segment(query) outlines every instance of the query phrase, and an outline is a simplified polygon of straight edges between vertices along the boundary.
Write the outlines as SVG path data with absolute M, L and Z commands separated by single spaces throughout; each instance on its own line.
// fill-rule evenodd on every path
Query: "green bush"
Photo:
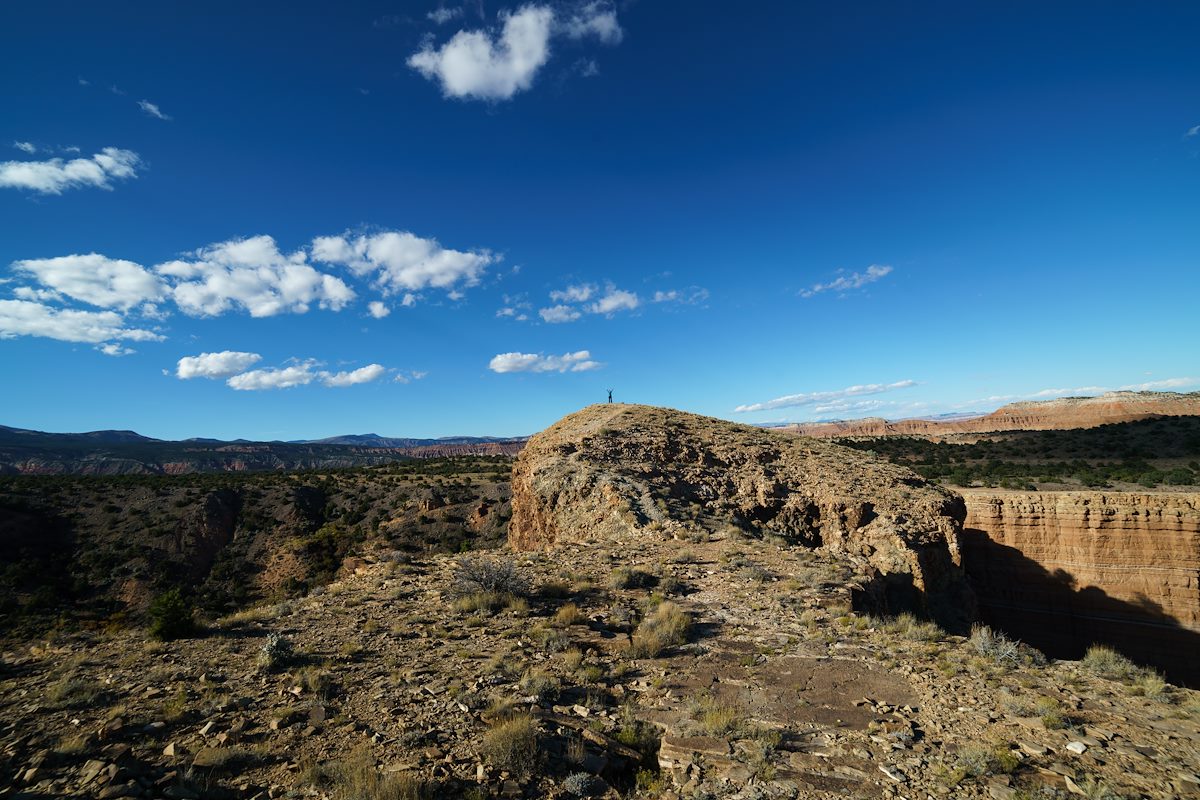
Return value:
M 153 637 L 160 640 L 169 640 L 187 637 L 196 631 L 193 605 L 184 598 L 178 588 L 172 588 L 155 598 L 149 607 L 150 632 Z

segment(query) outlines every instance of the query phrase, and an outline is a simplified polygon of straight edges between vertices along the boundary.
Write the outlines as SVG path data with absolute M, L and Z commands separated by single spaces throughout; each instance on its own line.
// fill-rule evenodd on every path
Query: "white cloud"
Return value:
M 1178 377 L 1121 386 L 1120 389 L 1124 391 L 1151 391 L 1182 388 L 1190 387 L 1200 384 L 1200 378 L 1194 377 Z
M 322 373 L 322 382 L 328 387 L 342 387 L 371 382 L 384 375 L 387 371 L 382 365 L 374 363 L 351 371 L 332 373 Z
M 408 384 L 413 381 L 417 381 L 422 379 L 429 374 L 425 371 L 410 371 L 406 373 L 402 371 L 398 371 L 394 378 L 394 382 L 404 384 Z
M 463 15 L 463 7 L 440 7 L 427 13 L 425 16 L 436 24 L 441 25 L 451 21 Z
M 0 300 L 0 338 L 11 338 L 19 336 L 36 336 L 71 342 L 80 342 L 96 344 L 119 340 L 138 341 L 161 341 L 164 337 L 152 331 L 125 327 L 124 319 L 114 311 L 98 312 L 55 308 L 29 300 Z
M 545 322 L 553 324 L 570 322 L 581 318 L 581 313 L 572 307 L 565 305 L 557 305 L 555 306 L 541 309 L 538 313 Z
M 309 361 L 283 368 L 273 368 L 253 370 L 229 377 L 226 382 L 229 387 L 239 391 L 253 391 L 289 388 L 309 384 L 320 376 L 313 370 L 314 362 Z
M 563 29 L 567 36 L 573 39 L 580 39 L 593 35 L 605 44 L 618 44 L 623 37 L 623 32 L 617 20 L 615 9 L 611 3 L 597 0 L 587 4 L 563 23 Z
M 13 147 L 22 151 L 28 154 L 34 154 L 37 150 L 36 146 L 29 142 L 15 141 L 13 143 Z
M 886 265 L 870 265 L 864 273 L 855 272 L 840 276 L 828 283 L 823 284 L 819 283 L 814 285 L 809 289 L 799 292 L 802 297 L 808 298 L 825 291 L 843 292 L 853 290 L 882 279 L 893 271 L 893 267 Z
M 377 319 L 381 319 L 386 317 L 391 313 L 391 309 L 384 303 L 380 301 L 371 301 L 368 305 L 368 310 L 371 316 Z
M 738 413 L 770 410 L 790 407 L 826 405 L 851 397 L 878 394 L 911 387 L 917 385 L 914 380 L 904 380 L 893 383 L 858 385 L 839 390 L 788 395 L 763 402 L 739 406 L 734 409 Z
M 13 270 L 33 276 L 39 283 L 61 294 L 99 307 L 125 310 L 148 301 L 159 300 L 167 294 L 168 288 L 163 280 L 136 263 L 130 261 L 111 259 L 96 253 L 73 255 L 44 259 L 19 260 L 13 263 Z
M 257 369 L 233 375 L 227 379 L 226 384 L 237 391 L 257 391 L 275 389 L 283 389 L 310 384 L 316 381 L 327 387 L 345 387 L 374 381 L 386 374 L 388 369 L 379 364 L 372 364 L 351 371 L 333 372 L 317 369 L 318 364 L 317 360 L 309 359 L 286 367 Z
M 211 245 L 196 252 L 193 260 L 180 260 L 157 265 L 158 274 L 179 280 L 172 289 L 173 299 L 182 311 L 193 316 L 216 316 L 238 305 L 255 317 L 266 317 L 288 312 L 305 314 L 314 302 L 318 307 L 339 311 L 355 298 L 355 292 L 339 278 L 318 271 L 308 264 L 304 252 L 282 255 L 272 237 L 262 235 Z
M 1200 135 L 1200 125 L 1197 125 L 1190 128 L 1185 135 L 1185 138 Z
M 62 302 L 63 298 L 62 295 L 55 291 L 46 289 L 36 289 L 31 287 L 21 286 L 13 289 L 13 295 L 19 299 L 41 302 L 51 301 L 54 302 Z
M 489 369 L 498 373 L 529 372 L 578 372 L 600 368 L 601 364 L 591 359 L 589 351 L 583 350 L 558 356 L 514 352 L 499 354 L 492 358 L 489 364 Z
M 550 36 L 555 13 L 547 6 L 525 5 L 513 13 L 501 12 L 502 29 L 497 37 L 485 30 L 461 30 L 438 49 L 428 42 L 408 59 L 408 64 L 428 79 L 440 83 L 444 96 L 488 100 L 505 100 L 530 87 L 537 73 L 550 57 Z
M 141 100 L 137 103 L 140 109 L 149 116 L 166 121 L 173 119 L 168 115 L 163 113 L 157 104 L 145 100 Z
M 107 147 L 89 158 L 78 158 L 67 161 L 57 158 L 40 161 L 14 161 L 0 162 L 0 187 L 26 189 L 46 194 L 60 194 L 67 189 L 85 187 L 111 189 L 110 180 L 135 177 L 140 161 L 139 156 L 132 151 Z
M 563 290 L 555 290 L 550 292 L 550 297 L 552 301 L 570 303 L 580 303 L 585 302 L 591 298 L 597 289 L 596 285 L 590 284 L 582 284 L 578 285 L 572 285 Z
M 618 311 L 636 309 L 641 302 L 635 293 L 609 286 L 604 296 L 586 308 L 592 313 L 610 315 Z
M 228 377 L 243 372 L 262 359 L 258 353 L 234 351 L 221 351 L 180 358 L 177 364 L 176 377 L 186 380 L 199 377 L 212 379 Z
M 709 297 L 709 291 L 701 287 L 694 286 L 679 290 L 656 291 L 653 296 L 653 303 L 671 303 L 683 305 L 694 305 L 705 302 Z
M 413 292 L 431 288 L 448 290 L 477 285 L 487 266 L 500 259 L 486 250 L 461 251 L 443 248 L 436 240 L 423 238 L 408 232 L 389 231 L 370 235 L 317 237 L 312 244 L 313 259 L 321 262 L 345 266 L 358 275 L 373 275 L 376 286 L 387 295 L 407 291 L 402 305 L 413 305 L 417 299 Z
M 97 345 L 96 349 L 105 355 L 115 357 L 119 357 L 135 353 L 136 351 L 123 345 L 116 343 L 109 343 L 101 345 Z

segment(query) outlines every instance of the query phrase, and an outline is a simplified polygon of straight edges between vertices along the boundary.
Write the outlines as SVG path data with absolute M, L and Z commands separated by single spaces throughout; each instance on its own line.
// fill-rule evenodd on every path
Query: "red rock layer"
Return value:
M 1200 493 L 1053 492 L 1027 493 L 964 489 L 967 511 L 962 542 L 963 564 L 977 593 L 982 616 L 1057 657 L 1077 657 L 1093 642 L 1109 643 L 1134 659 L 1160 667 L 1179 680 L 1200 684 L 1200 543 Z

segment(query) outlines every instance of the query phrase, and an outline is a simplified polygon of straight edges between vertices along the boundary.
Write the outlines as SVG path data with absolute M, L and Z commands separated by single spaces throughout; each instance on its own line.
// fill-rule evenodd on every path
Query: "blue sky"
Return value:
M 680 4 L 647 2 L 407 3 L 6 4 L 1 11 L 0 97 L 0 361 L 5 379 L 0 423 L 49 430 L 131 428 L 155 437 L 302 438 L 361 432 L 417 436 L 530 433 L 615 389 L 615 397 L 752 422 L 989 410 L 1009 400 L 1133 387 L 1200 389 L 1200 7 L 1194 4 L 1012 3 Z

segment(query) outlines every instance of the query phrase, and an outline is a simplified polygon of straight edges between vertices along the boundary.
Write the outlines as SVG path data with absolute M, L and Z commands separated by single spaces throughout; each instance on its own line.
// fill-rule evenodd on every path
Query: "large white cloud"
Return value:
M 556 35 L 576 39 L 594 37 L 607 44 L 618 44 L 623 35 L 613 5 L 607 2 L 590 2 L 568 17 L 560 19 L 549 5 L 526 4 L 514 12 L 501 12 L 500 19 L 502 24 L 499 32 L 483 30 L 461 30 L 439 48 L 431 40 L 408 59 L 408 64 L 428 79 L 438 82 L 447 97 L 495 101 L 509 99 L 519 92 L 530 88 L 539 72 L 551 56 L 551 41 Z
M 324 373 L 321 380 L 326 386 L 335 387 L 342 387 L 371 382 L 381 377 L 388 371 L 380 364 L 374 363 L 354 370 L 334 373 Z
M 180 358 L 176 370 L 177 377 L 184 380 L 200 377 L 213 379 L 228 377 L 243 372 L 262 359 L 261 354 L 237 351 L 221 351 Z
M 487 266 L 498 259 L 488 251 L 461 251 L 443 248 L 435 239 L 423 238 L 404 231 L 389 231 L 367 235 L 348 235 L 320 237 L 313 240 L 311 251 L 314 261 L 344 266 L 359 275 L 372 275 L 377 286 L 386 294 L 409 293 L 431 288 L 450 290 L 460 286 L 477 285 Z
M 112 189 L 111 180 L 136 177 L 136 171 L 140 163 L 140 157 L 133 151 L 111 147 L 106 147 L 89 158 L 79 158 L 68 160 L 57 158 L 40 161 L 14 161 L 0 162 L 0 187 L 25 189 L 45 194 L 60 194 L 67 189 L 86 187 Z
M 351 371 L 333 372 L 317 369 L 318 362 L 312 359 L 296 363 L 286 367 L 258 369 L 231 376 L 226 382 L 231 388 L 241 391 L 254 391 L 291 388 L 318 382 L 328 387 L 345 387 L 374 381 L 386 374 L 388 369 L 379 364 L 372 364 Z
M 196 252 L 193 260 L 179 260 L 157 265 L 158 274 L 177 280 L 171 294 L 182 312 L 195 316 L 216 316 L 236 307 L 243 308 L 255 317 L 265 317 L 287 312 L 304 313 L 313 305 L 338 311 L 355 298 L 355 292 L 339 278 L 319 272 L 306 262 L 306 255 L 301 251 L 288 255 L 281 254 L 272 236 L 262 235 L 211 245 Z
M 84 255 L 73 255 L 44 259 L 33 259 L 14 262 L 13 270 L 32 276 L 44 286 L 69 297 L 100 307 L 126 310 L 137 305 L 162 299 L 169 290 L 163 280 L 134 262 L 108 258 L 95 252 Z
M 810 406 L 834 403 L 850 397 L 878 394 L 911 387 L 917 385 L 914 380 L 904 380 L 893 383 L 857 385 L 838 390 L 795 394 L 777 398 L 764 402 L 742 405 L 735 408 L 735 412 L 752 412 L 791 407 Z
M 578 372 L 600 368 L 601 364 L 591 359 L 590 352 L 583 350 L 558 356 L 515 352 L 499 354 L 490 359 L 489 369 L 498 373 L 529 372 Z
M 13 338 L 19 336 L 36 336 L 71 342 L 81 342 L 97 344 L 119 340 L 136 341 L 161 341 L 164 337 L 150 330 L 126 327 L 123 317 L 114 311 L 89 311 L 54 308 L 35 301 L 25 300 L 0 300 L 0 338 Z

